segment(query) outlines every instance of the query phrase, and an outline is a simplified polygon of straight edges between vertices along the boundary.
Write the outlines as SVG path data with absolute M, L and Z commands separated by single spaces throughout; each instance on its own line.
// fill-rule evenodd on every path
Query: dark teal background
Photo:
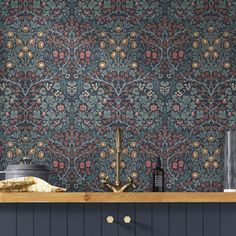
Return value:
M 8 164 L 16 164 L 24 156 L 30 156 L 34 163 L 46 164 L 55 172 L 50 181 L 54 184 L 66 187 L 71 191 L 102 191 L 99 181 L 107 175 L 114 180 L 114 132 L 117 127 L 121 128 L 124 134 L 122 172 L 122 180 L 125 181 L 130 174 L 138 186 L 136 191 L 151 191 L 151 170 L 155 165 L 157 157 L 161 158 L 165 172 L 165 183 L 166 191 L 221 191 L 223 187 L 223 143 L 225 130 L 235 129 L 236 113 L 235 28 L 235 2 L 230 0 L 201 0 L 121 1 L 103 0 L 99 1 L 25 0 L 16 1 L 2 0 L 0 4 L 0 104 L 1 108 L 0 167 L 4 170 Z

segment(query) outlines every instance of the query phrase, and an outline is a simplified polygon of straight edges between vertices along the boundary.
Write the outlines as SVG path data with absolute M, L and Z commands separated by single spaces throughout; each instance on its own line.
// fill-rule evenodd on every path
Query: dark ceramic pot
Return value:
M 48 182 L 49 174 L 52 172 L 44 165 L 34 164 L 30 164 L 30 162 L 31 160 L 27 158 L 23 158 L 23 163 L 21 164 L 12 165 L 8 165 L 4 172 L 3 170 L 0 172 L 5 174 L 5 179 L 16 178 L 22 177 L 31 176 L 37 177 L 44 180 Z

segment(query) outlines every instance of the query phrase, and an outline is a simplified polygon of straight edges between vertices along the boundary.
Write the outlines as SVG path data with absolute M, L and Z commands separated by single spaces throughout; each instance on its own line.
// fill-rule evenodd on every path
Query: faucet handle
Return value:
M 133 189 L 137 189 L 135 188 L 137 187 L 135 183 L 132 183 L 132 184 Z
M 135 189 L 137 187 L 135 183 L 134 182 L 133 178 L 129 176 L 128 179 L 129 182 L 133 189 L 134 188 Z
M 104 179 L 101 180 L 102 187 L 104 187 L 104 186 L 107 182 L 107 181 L 109 178 L 110 177 L 106 175 Z

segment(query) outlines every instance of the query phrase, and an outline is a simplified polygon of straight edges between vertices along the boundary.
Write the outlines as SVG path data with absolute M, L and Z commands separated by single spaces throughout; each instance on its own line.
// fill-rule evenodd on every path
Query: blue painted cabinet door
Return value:
M 136 205 L 131 203 L 127 203 L 123 204 L 119 204 L 119 235 L 126 236 L 135 236 L 135 232 L 136 220 L 135 214 L 136 210 L 135 209 Z M 126 221 L 125 218 L 128 218 L 126 219 L 131 221 L 130 222 Z
M 97 236 L 192 236 L 235 236 L 236 208 L 236 203 L 225 203 L 221 204 L 217 203 L 152 203 L 136 204 L 132 203 L 120 204 L 115 203 L 109 204 L 90 204 L 92 203 L 82 204 L 78 203 L 72 204 L 49 204 L 43 203 L 41 204 L 0 204 L 0 236 Z M 113 218 L 112 222 L 106 221 L 109 216 Z
M 102 225 L 102 235 L 111 235 L 112 232 L 112 236 L 118 236 L 119 234 L 118 229 L 119 231 L 119 226 L 118 211 L 119 205 L 117 204 L 102 204 L 102 217 L 101 221 Z M 110 221 L 108 220 L 112 220 Z M 113 220 L 113 223 L 112 221 Z
M 16 229 L 17 223 L 17 219 L 16 215 L 17 209 L 17 204 L 0 204 L 0 235 L 9 236 L 16 236 L 17 228 Z
M 34 225 L 34 204 L 17 204 L 16 213 L 16 222 L 17 236 L 32 236 L 34 233 L 33 227 Z
M 152 221 L 153 217 L 152 218 L 153 210 L 153 204 L 145 203 L 141 204 L 136 204 L 135 213 L 135 221 L 136 227 L 135 225 L 136 232 L 135 236 L 144 236 L 142 235 L 148 236 L 152 236 L 153 229 L 152 225 Z
M 51 221 L 50 216 L 51 208 L 50 204 L 47 204 L 44 203 L 40 204 L 34 204 L 34 218 L 33 216 L 34 222 L 33 228 L 34 230 L 34 235 L 32 236 L 51 236 L 51 231 L 50 233 L 51 225 Z
M 85 204 L 85 210 L 84 214 L 85 224 L 85 229 L 84 236 L 91 236 L 95 235 L 99 236 L 103 236 L 102 233 L 102 220 L 101 209 L 102 205 L 100 204 L 95 204 L 87 203 L 89 204 Z

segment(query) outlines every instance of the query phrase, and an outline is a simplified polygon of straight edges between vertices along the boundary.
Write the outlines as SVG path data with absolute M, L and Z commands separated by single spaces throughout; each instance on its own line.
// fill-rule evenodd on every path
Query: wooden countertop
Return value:
M 196 202 L 236 202 L 236 193 L 210 192 L 167 192 L 163 193 L 143 192 L 131 192 L 119 193 L 101 192 L 103 193 L 95 192 L 77 192 L 55 193 L 25 193 L 27 192 L 18 193 L 0 192 L 0 203 L 8 203 L 12 202 L 19 203 L 38 203 L 36 202 L 63 203 L 131 203 L 129 202 L 138 203 L 143 203 L 180 202 Z

